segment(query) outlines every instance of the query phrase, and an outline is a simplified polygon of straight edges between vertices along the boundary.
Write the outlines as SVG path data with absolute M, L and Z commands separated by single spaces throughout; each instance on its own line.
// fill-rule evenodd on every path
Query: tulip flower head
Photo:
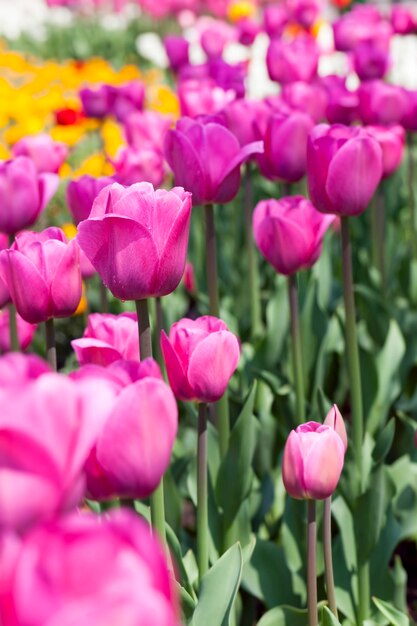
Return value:
M 316 262 L 321 253 L 323 238 L 328 228 L 333 222 L 336 217 L 319 213 L 309 201 L 302 196 L 290 196 L 275 200 L 266 200 L 259 202 L 255 208 L 253 216 L 253 226 L 255 241 L 263 255 L 279 274 L 289 275 L 302 269 L 310 267 Z
M 297 499 L 311 499 L 318 500 L 327 498 L 335 491 L 343 468 L 345 452 L 345 447 L 342 439 L 333 427 L 310 421 L 298 427 L 289 434 L 284 450 L 282 469 L 282 474 L 284 485 L 289 495 Z
M 64 233 L 60 228 L 51 227 L 39 233 L 26 231 L 17 235 L 11 248 L 0 252 L 0 276 L 7 286 L 12 300 L 20 316 L 26 321 L 33 324 L 46 321 L 52 318 L 68 317 L 76 311 L 82 295 L 82 285 L 78 246 L 75 240 L 68 242 Z
M 391 126 L 367 126 L 366 131 L 379 142 L 382 152 L 383 178 L 387 178 L 393 174 L 400 166 L 403 159 L 405 148 L 405 132 L 403 127 L 399 125 Z
M 328 412 L 324 421 L 324 424 L 333 428 L 341 438 L 346 452 L 348 444 L 346 429 L 344 421 L 342 416 L 336 404 L 334 404 Z
M 48 172 L 53 173 L 57 173 L 68 155 L 68 148 L 64 143 L 55 141 L 47 134 L 39 134 L 41 135 L 28 136 L 23 138 L 14 145 L 12 151 L 14 156 L 26 156 L 32 159 L 38 173 Z
M 319 55 L 319 50 L 316 41 L 310 36 L 299 36 L 289 42 L 282 39 L 273 39 L 270 44 L 267 53 L 266 61 L 269 75 L 271 79 L 280 83 L 285 84 L 297 81 L 304 81 L 308 82 L 315 78 L 317 74 Z
M 73 180 L 69 183 L 66 192 L 67 204 L 76 225 L 89 217 L 94 201 L 102 189 L 115 181 L 110 177 L 102 177 L 96 178 L 89 175 L 82 175 L 79 179 Z
M 229 331 L 225 323 L 220 319 L 210 316 L 205 316 L 194 320 L 184 318 L 172 326 L 168 337 L 164 331 L 161 336 L 161 345 L 169 381 L 172 388 L 177 398 L 184 401 L 215 402 L 221 398 L 225 391 L 231 377 L 237 366 L 240 354 L 239 342 L 234 334 Z
M 308 186 L 310 198 L 316 208 L 323 213 L 330 213 L 342 216 L 352 216 L 360 214 L 365 210 L 372 198 L 382 176 L 382 151 L 378 142 L 363 129 L 355 128 L 339 125 L 330 126 L 322 124 L 315 127 L 309 136 L 307 150 L 307 170 Z
M 102 190 L 95 201 L 89 218 L 79 224 L 77 239 L 81 248 L 115 297 L 124 300 L 137 300 L 166 295 L 174 290 L 181 280 L 185 267 L 191 211 L 191 194 L 178 187 L 171 190 L 155 190 L 150 183 L 142 182 L 126 188 L 116 183 Z

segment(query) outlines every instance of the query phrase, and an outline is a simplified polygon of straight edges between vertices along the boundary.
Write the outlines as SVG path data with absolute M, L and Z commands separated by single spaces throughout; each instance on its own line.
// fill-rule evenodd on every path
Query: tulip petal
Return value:
M 188 379 L 196 397 L 201 401 L 210 402 L 214 402 L 220 399 L 224 393 L 231 377 L 235 370 L 239 361 L 240 351 L 238 340 L 233 334 L 228 331 L 219 331 L 211 334 L 205 339 L 197 345 L 190 358 L 188 372 Z
M 98 339 L 86 338 L 81 338 L 76 340 L 71 341 L 71 345 L 75 352 L 80 366 L 91 364 L 106 367 L 110 364 L 121 359 L 121 354 L 116 348 Z
M 55 275 L 52 280 L 50 290 L 54 317 L 67 317 L 73 314 L 76 310 L 80 301 L 82 293 L 82 284 L 79 257 L 79 248 L 76 241 L 72 240 L 66 247 L 65 251 L 56 269 Z
M 162 330 L 160 341 L 169 382 L 174 393 L 177 398 L 184 401 L 190 401 L 196 399 L 189 384 L 182 365 L 165 332 Z
M 330 428 L 324 432 L 320 432 L 314 439 L 314 443 L 304 456 L 304 482 L 306 491 L 311 499 L 324 499 L 330 496 L 337 487 L 344 462 L 345 451 L 343 442 L 341 438 L 334 430 Z
M 161 252 L 158 266 L 156 291 L 160 297 L 171 293 L 179 284 L 184 274 L 188 244 L 189 232 L 189 227 L 191 215 L 191 198 L 187 198 L 183 203 L 181 208 L 172 224 L 171 228 L 166 228 L 165 235 L 165 244 Z
M 39 195 L 40 197 L 39 212 L 43 210 L 52 198 L 56 192 L 59 186 L 59 177 L 55 174 L 48 173 L 44 173 L 39 175 Z
M 309 265 L 310 258 L 315 249 L 311 244 L 315 244 L 315 240 L 309 241 L 307 237 L 308 234 L 296 222 L 284 219 L 266 217 L 259 225 L 255 232 L 256 242 L 263 255 L 273 266 L 277 272 L 285 275 L 289 275 L 301 269 L 306 265 Z
M 193 194 L 193 205 L 204 203 L 207 197 L 207 184 L 200 159 L 199 154 L 187 136 L 182 133 L 175 130 L 171 130 L 166 133 L 164 144 L 164 149 L 165 157 L 170 167 L 175 173 L 175 185 L 182 187 Z
M 347 141 L 339 150 L 330 163 L 326 185 L 326 191 L 335 209 L 334 213 L 350 216 L 359 214 L 365 210 L 372 198 L 382 176 L 382 152 L 378 143 L 370 137 L 361 136 Z
M 306 497 L 304 481 L 303 462 L 300 446 L 300 441 L 297 434 L 293 429 L 288 438 L 284 450 L 282 466 L 282 477 L 285 488 L 290 496 L 298 499 L 302 499 Z

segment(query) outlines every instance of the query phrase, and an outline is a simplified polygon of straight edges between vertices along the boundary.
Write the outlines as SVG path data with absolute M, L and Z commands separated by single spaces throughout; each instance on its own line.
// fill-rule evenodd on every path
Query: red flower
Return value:
M 71 108 L 63 108 L 55 111 L 55 117 L 57 125 L 66 126 L 73 125 L 78 123 L 82 120 L 83 116 L 82 112 Z

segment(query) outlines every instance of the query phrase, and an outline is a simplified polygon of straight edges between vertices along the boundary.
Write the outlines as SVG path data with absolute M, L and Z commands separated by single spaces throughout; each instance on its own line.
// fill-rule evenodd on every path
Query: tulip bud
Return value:
M 329 411 L 323 423 L 323 424 L 331 427 L 335 430 L 342 440 L 344 445 L 345 451 L 347 450 L 348 444 L 346 429 L 343 418 L 336 404 L 334 404 Z
M 282 468 L 282 474 L 284 485 L 289 495 L 297 499 L 326 499 L 335 491 L 343 468 L 345 452 L 344 444 L 341 438 L 334 429 L 329 426 L 310 421 L 300 426 L 291 432 L 285 445 Z

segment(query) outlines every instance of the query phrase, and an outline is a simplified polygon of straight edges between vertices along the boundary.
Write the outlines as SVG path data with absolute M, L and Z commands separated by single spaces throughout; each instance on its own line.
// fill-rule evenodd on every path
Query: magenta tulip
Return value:
M 389 52 L 384 45 L 380 45 L 372 40 L 359 43 L 354 49 L 353 54 L 353 62 L 354 68 L 360 80 L 371 80 L 383 78 L 388 71 L 390 63 L 390 59 Z
M 266 59 L 268 72 L 271 79 L 280 83 L 285 84 L 297 81 L 310 81 L 317 76 L 318 63 L 319 59 L 319 52 L 316 41 L 311 37 L 306 35 L 297 37 L 291 41 L 275 39 L 270 42 Z
M 204 21 L 204 27 L 200 26 L 201 33 L 200 36 L 200 45 L 208 58 L 217 57 L 221 57 L 226 46 L 229 43 L 236 40 L 236 32 L 234 28 L 224 21 L 211 19 L 207 18 L 207 21 Z
M 335 48 L 340 51 L 345 52 L 353 50 L 361 41 L 371 40 L 389 41 L 392 31 L 390 24 L 382 20 L 380 10 L 374 5 L 356 5 L 353 9 L 334 21 L 332 25 L 333 29 Z
M 106 366 L 120 359 L 139 361 L 139 343 L 137 317 L 134 313 L 125 312 L 119 315 L 94 313 L 89 315 L 87 327 L 82 338 L 74 340 L 71 343 L 80 365 L 93 364 Z
M 342 416 L 336 404 L 334 404 L 327 414 L 324 421 L 324 425 L 329 426 L 334 429 L 340 437 L 343 443 L 346 452 L 348 446 L 348 442 L 345 424 Z
M 199 121 L 188 118 L 181 118 L 177 124 L 175 130 L 168 131 L 165 141 L 165 156 L 175 176 L 175 184 L 180 185 L 192 193 L 194 205 L 213 203 L 226 203 L 231 201 L 237 194 L 240 184 L 240 165 L 254 154 L 262 151 L 262 142 L 255 142 L 248 144 L 241 148 L 237 139 L 225 126 L 210 119 Z
M 403 92 L 405 99 L 405 109 L 403 112 L 400 122 L 402 124 L 406 131 L 417 132 L 417 91 L 405 90 Z
M 226 105 L 221 112 L 221 116 L 225 120 L 225 124 L 229 130 L 233 133 L 238 140 L 241 147 L 253 142 L 259 139 L 258 125 L 261 118 L 269 119 L 271 113 L 271 109 L 265 101 L 257 101 L 240 98 Z
M 173 393 L 165 382 L 152 376 L 144 378 L 125 387 L 118 396 L 110 414 L 98 438 L 97 443 L 86 465 L 87 485 L 89 496 L 100 500 L 115 497 L 142 498 L 147 497 L 156 489 L 169 465 L 171 454 L 177 431 L 178 421 L 178 409 Z
M 328 498 L 336 489 L 343 468 L 345 451 L 344 443 L 333 427 L 310 421 L 298 427 L 289 434 L 284 450 L 282 469 L 282 475 L 285 488 L 290 496 L 297 499 L 310 499 L 319 500 Z
M 142 149 L 136 149 L 128 147 L 123 147 L 118 152 L 112 163 L 115 169 L 117 181 L 126 186 L 132 185 L 139 182 L 148 182 L 158 188 L 163 183 L 165 172 L 165 167 L 163 155 L 160 149 L 155 150 L 153 147 L 145 147 Z
M 405 148 L 405 132 L 403 127 L 398 124 L 393 126 L 367 126 L 365 129 L 380 145 L 382 152 L 383 179 L 391 176 L 400 166 L 403 159 Z
M 257 156 L 257 160 L 262 174 L 272 180 L 279 180 L 291 183 L 299 181 L 306 174 L 307 158 L 307 142 L 310 131 L 314 128 L 314 123 L 310 116 L 299 111 L 295 111 L 288 114 L 273 114 L 270 118 L 263 136 L 264 142 L 264 153 Z
M 145 95 L 145 85 L 139 81 L 131 81 L 131 82 L 116 86 L 112 85 L 108 86 L 110 113 L 115 116 L 119 122 L 124 123 L 130 114 L 143 110 Z
M 9 291 L 4 281 L 0 277 L 0 310 L 7 304 L 11 301 Z M 0 233 L 0 250 L 8 249 L 9 245 L 9 237 L 4 233 Z
M 255 208 L 253 216 L 253 227 L 256 244 L 269 263 L 281 274 L 289 275 L 302 269 L 311 267 L 319 258 L 322 248 L 323 238 L 328 228 L 334 221 L 334 216 L 324 215 L 318 212 L 310 202 L 302 196 L 290 196 L 276 200 L 272 199 L 259 202 Z
M 364 83 L 358 88 L 359 104 L 359 115 L 363 124 L 382 125 L 400 124 L 407 109 L 407 97 L 405 91 L 401 88 L 395 85 L 391 85 L 382 81 L 375 80 Z
M 75 380 L 87 378 L 92 379 L 104 380 L 111 384 L 117 394 L 125 387 L 144 378 L 149 377 L 163 380 L 162 373 L 156 361 L 152 358 L 147 358 L 139 362 L 136 360 L 126 360 L 122 359 L 116 360 L 105 366 L 89 363 L 70 373 L 69 377 Z
M 201 115 L 212 115 L 219 112 L 225 106 L 236 98 L 236 93 L 231 90 L 227 90 L 217 84 L 213 78 L 204 78 L 199 80 L 192 79 L 180 80 L 178 87 L 178 96 L 180 104 L 181 112 L 183 116 L 195 117 Z
M 16 315 L 17 329 L 18 343 L 21 350 L 26 350 L 31 343 L 36 329 L 36 325 L 31 324 L 22 319 L 20 315 Z M 2 353 L 9 352 L 11 351 L 10 327 L 10 312 L 7 308 L 0 311 L 0 349 Z
M 68 148 L 64 143 L 55 141 L 47 134 L 38 134 L 40 135 L 27 136 L 18 141 L 13 147 L 12 151 L 14 157 L 21 156 L 25 156 L 31 158 L 34 163 L 38 173 L 50 172 L 51 173 L 57 173 L 67 157 L 68 153 Z
M 195 400 L 199 402 L 216 402 L 222 397 L 239 361 L 240 351 L 239 343 L 234 334 L 229 331 L 225 323 L 220 319 L 210 316 L 206 316 L 193 320 L 184 318 L 171 326 L 169 338 L 164 331 L 161 336 L 161 344 L 169 382 L 177 398 L 186 401 Z M 209 362 L 211 367 L 206 367 Z
M 281 37 L 285 28 L 289 21 L 290 17 L 286 4 L 282 3 L 275 3 L 266 6 L 263 15 L 263 21 L 264 29 L 268 36 L 272 39 Z
M 76 225 L 89 217 L 94 201 L 101 190 L 115 181 L 110 177 L 104 177 L 96 178 L 89 175 L 83 175 L 78 179 L 71 181 L 68 185 L 66 192 L 67 204 Z
M 307 114 L 317 123 L 321 121 L 325 118 L 326 107 L 328 102 L 328 97 L 325 88 L 319 83 L 309 83 L 301 81 L 297 81 L 284 85 L 282 92 L 283 100 L 293 109 L 298 110 Z
M 133 148 L 140 150 L 146 148 L 150 148 L 161 153 L 163 152 L 163 142 L 166 134 L 172 123 L 172 117 L 161 114 L 156 111 L 144 111 L 131 114 L 126 120 L 124 126 L 125 133 L 128 144 Z
M 96 441 L 114 399 L 114 390 L 108 385 L 94 381 L 72 381 L 58 374 L 44 374 L 33 382 L 0 396 L 1 409 L 0 414 L 0 480 L 2 487 L 0 491 L 0 528 L 23 530 L 35 522 L 76 506 L 83 496 L 85 483 L 83 476 L 83 467 Z
M 328 122 L 332 124 L 342 124 L 349 125 L 358 119 L 359 97 L 357 91 L 351 91 L 347 89 L 345 79 L 338 76 L 328 76 L 320 80 L 326 90 L 328 99 L 326 109 L 326 117 Z
M 315 127 L 311 133 L 308 141 L 307 156 L 307 171 L 309 195 L 314 205 L 319 211 L 344 216 L 358 215 L 364 211 L 370 202 L 382 176 L 382 151 L 377 141 L 370 136 L 365 130 L 339 125 L 330 126 L 322 124 Z
M 28 383 L 38 378 L 44 374 L 51 372 L 50 366 L 38 356 L 33 354 L 25 355 L 21 353 L 14 352 L 0 357 L 0 389 L 7 392 L 11 389 L 22 387 L 26 387 Z
M 73 513 L 30 530 L 20 541 L 10 535 L 3 538 L 0 550 L 2 573 L 0 585 L 0 613 L 5 619 L 3 626 L 75 626 L 115 624 L 125 626 L 177 626 L 179 622 L 176 597 L 164 554 L 148 525 L 132 512 L 121 509 L 100 517 L 87 514 Z
M 313 25 L 320 13 L 322 6 L 322 0 L 286 0 L 286 4 L 292 20 L 303 27 L 307 29 Z
M 81 89 L 79 93 L 83 109 L 84 114 L 88 117 L 101 119 L 110 114 L 110 97 L 108 85 L 101 85 L 93 89 L 87 88 Z
M 127 188 L 115 183 L 101 192 L 94 203 L 89 219 L 80 223 L 77 239 L 85 254 L 100 275 L 104 283 L 117 298 L 124 300 L 138 300 L 150 297 L 167 295 L 177 287 L 183 275 L 186 259 L 191 211 L 191 195 L 180 188 L 175 188 L 170 191 L 156 190 L 148 183 L 138 183 Z
M 19 315 L 26 321 L 33 324 L 46 321 L 52 318 L 68 317 L 74 313 L 77 308 L 81 298 L 82 288 L 79 258 L 79 249 L 77 243 L 73 240 L 68 243 L 65 235 L 61 229 L 52 227 L 38 233 L 26 231 L 18 234 L 11 248 L 0 253 L 0 274 L 9 289 L 10 295 Z
M 39 174 L 32 160 L 27 157 L 17 157 L 10 161 L 0 162 L 0 204 L 2 208 L 0 216 L 0 231 L 9 234 L 13 234 L 32 225 L 46 206 L 58 188 L 59 179 L 56 175 L 47 173 Z
M 189 42 L 184 37 L 176 35 L 167 35 L 163 41 L 165 49 L 169 62 L 169 66 L 172 71 L 176 73 L 185 65 L 189 64 Z
M 392 6 L 390 15 L 391 23 L 394 33 L 403 35 L 414 34 L 417 30 L 417 14 L 411 5 L 400 4 Z

